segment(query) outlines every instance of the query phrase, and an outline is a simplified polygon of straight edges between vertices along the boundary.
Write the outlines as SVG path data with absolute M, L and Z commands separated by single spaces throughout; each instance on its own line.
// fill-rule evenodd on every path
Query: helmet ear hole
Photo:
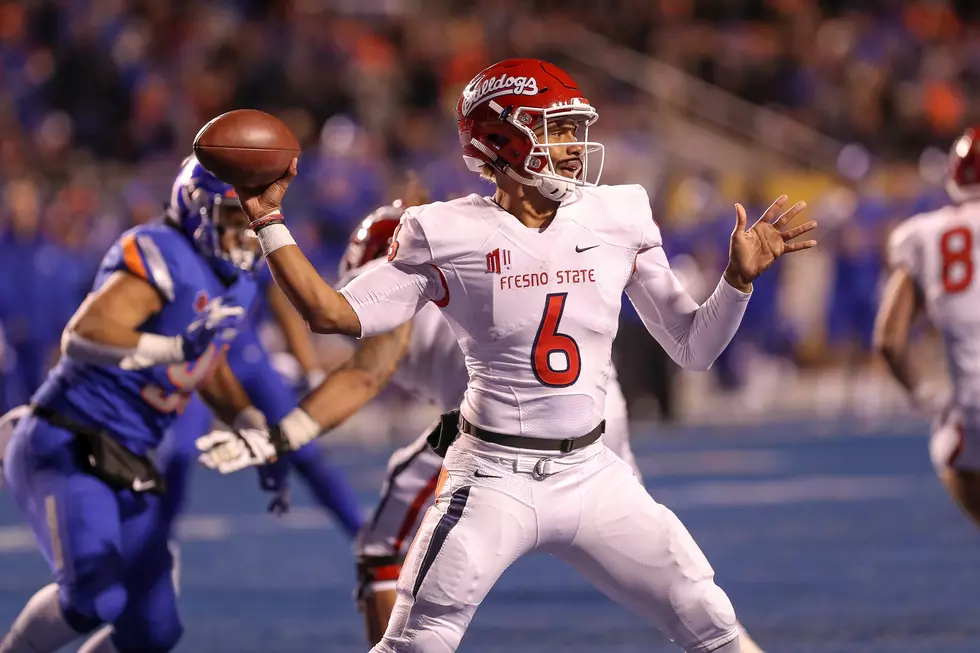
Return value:
M 487 134 L 487 140 L 498 149 L 502 149 L 509 143 L 511 139 L 502 134 L 497 133 Z

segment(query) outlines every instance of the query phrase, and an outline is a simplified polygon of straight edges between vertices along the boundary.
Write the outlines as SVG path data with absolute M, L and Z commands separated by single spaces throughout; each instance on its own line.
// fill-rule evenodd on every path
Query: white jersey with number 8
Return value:
M 890 267 L 903 267 L 910 272 L 923 295 L 926 311 L 931 321 L 941 332 L 946 348 L 948 370 L 954 387 L 954 405 L 964 411 L 964 416 L 972 423 L 980 414 L 980 279 L 976 279 L 980 262 L 980 204 L 964 204 L 914 216 L 897 227 L 891 234 L 888 245 L 888 256 Z

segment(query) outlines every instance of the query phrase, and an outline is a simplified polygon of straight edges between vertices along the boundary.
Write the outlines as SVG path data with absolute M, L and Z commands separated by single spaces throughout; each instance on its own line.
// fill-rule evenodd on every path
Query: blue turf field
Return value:
M 975 653 L 980 647 L 980 535 L 947 499 L 929 466 L 923 425 L 870 429 L 860 435 L 829 424 L 771 427 L 721 435 L 698 429 L 653 437 L 637 429 L 633 444 L 654 496 L 675 510 L 701 544 L 749 631 L 769 653 Z M 301 508 L 282 521 L 262 513 L 264 503 L 251 474 L 222 478 L 202 470 L 196 477 L 191 512 L 183 527 L 183 611 L 187 633 L 179 650 L 190 652 L 365 652 L 360 619 L 350 600 L 353 576 L 349 543 L 300 496 Z M 660 635 L 598 594 L 558 562 L 539 557 L 525 560 L 506 573 L 475 618 L 460 650 L 474 653 L 544 651 L 620 653 L 675 650 Z M 31 593 L 46 581 L 46 570 L 7 499 L 0 499 L 0 622 L 6 627 Z M 366 452 L 343 447 L 334 456 L 348 470 L 367 506 L 376 494 L 387 452 Z

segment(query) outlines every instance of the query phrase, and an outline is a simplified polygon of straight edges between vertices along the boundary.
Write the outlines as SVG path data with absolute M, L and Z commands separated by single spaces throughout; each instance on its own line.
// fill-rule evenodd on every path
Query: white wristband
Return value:
M 262 228 L 257 232 L 257 236 L 263 253 L 266 257 L 276 250 L 282 247 L 296 244 L 287 227 L 283 224 L 274 224 Z
M 300 448 L 318 437 L 323 429 L 303 408 L 297 407 L 284 417 L 279 424 L 282 433 L 288 442 L 291 451 Z
M 122 369 L 133 370 L 149 367 L 184 362 L 181 336 L 171 337 L 147 333 L 141 334 L 135 348 L 127 349 L 99 343 L 80 336 L 74 329 L 68 329 L 62 338 L 62 351 L 64 355 L 77 361 L 101 365 L 116 365 Z
M 181 336 L 171 337 L 148 333 L 143 333 L 139 338 L 136 348 L 128 355 L 119 362 L 119 368 L 132 370 L 161 365 L 173 364 L 184 361 L 182 342 Z

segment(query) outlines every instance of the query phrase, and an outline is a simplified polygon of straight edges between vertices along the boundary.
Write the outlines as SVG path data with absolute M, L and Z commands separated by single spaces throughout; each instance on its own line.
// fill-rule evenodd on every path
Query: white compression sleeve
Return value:
M 438 300 L 442 306 L 449 301 L 448 291 L 444 286 L 438 270 L 432 265 L 407 265 L 399 263 L 385 263 L 363 274 L 346 285 L 340 292 L 346 299 L 357 315 L 360 322 L 362 338 L 390 331 L 410 320 L 429 300 Z
M 710 297 L 700 306 L 690 296 L 672 271 L 662 248 L 656 247 L 638 254 L 636 261 L 636 269 L 625 291 L 647 329 L 660 343 L 675 362 L 685 368 L 706 370 L 725 349 L 738 328 L 751 294 L 738 291 L 722 279 Z
M 101 365 L 116 365 L 123 369 L 132 370 L 155 366 L 184 362 L 182 338 L 178 336 L 171 337 L 146 333 L 141 334 L 136 347 L 129 349 L 102 344 L 85 338 L 72 330 L 67 330 L 62 337 L 62 353 L 73 360 Z

